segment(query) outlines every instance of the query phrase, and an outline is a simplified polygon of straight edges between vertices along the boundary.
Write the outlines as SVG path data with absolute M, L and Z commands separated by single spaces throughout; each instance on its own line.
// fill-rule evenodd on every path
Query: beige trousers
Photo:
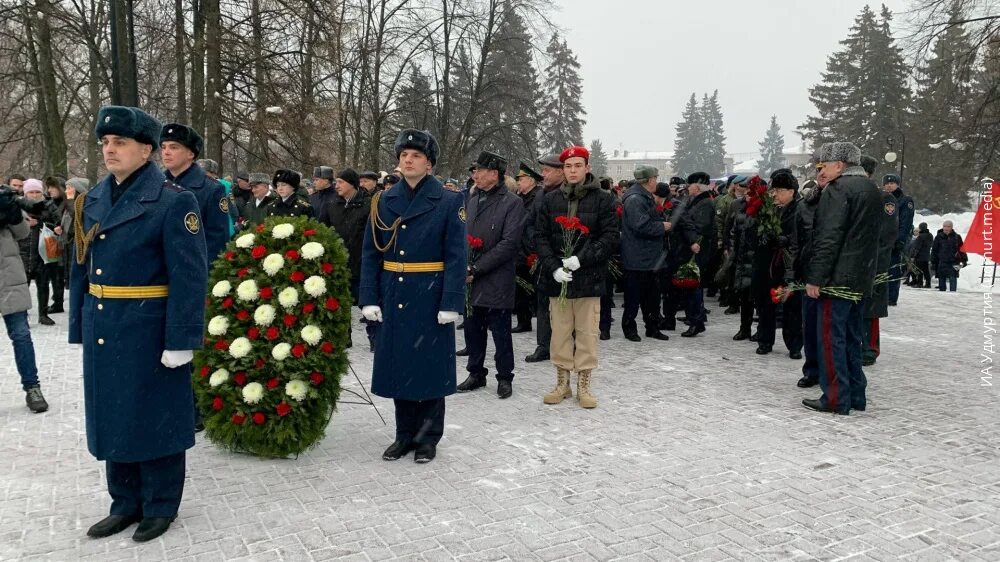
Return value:
M 552 297 L 549 304 L 551 331 L 550 352 L 552 363 L 558 368 L 577 372 L 594 370 L 597 366 L 597 352 L 599 331 L 600 297 L 594 297 L 567 299 L 564 304 L 560 304 L 559 299 Z

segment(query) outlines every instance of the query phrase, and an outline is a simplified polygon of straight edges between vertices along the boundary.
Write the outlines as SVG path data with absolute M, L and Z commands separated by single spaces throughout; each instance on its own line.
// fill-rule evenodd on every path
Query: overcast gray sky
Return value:
M 581 63 L 587 124 L 584 133 L 587 142 L 600 137 L 608 153 L 619 147 L 631 150 L 672 150 L 676 124 L 691 93 L 710 93 L 717 88 L 724 113 L 728 153 L 754 152 L 775 113 L 789 148 L 800 143 L 794 131 L 814 109 L 808 98 L 808 89 L 819 81 L 829 54 L 836 50 L 863 6 L 868 3 L 877 13 L 882 3 L 859 0 L 601 0 L 556 0 L 555 20 L 566 29 L 567 40 Z M 895 15 L 894 34 L 898 39 L 908 4 L 905 0 L 884 0 Z

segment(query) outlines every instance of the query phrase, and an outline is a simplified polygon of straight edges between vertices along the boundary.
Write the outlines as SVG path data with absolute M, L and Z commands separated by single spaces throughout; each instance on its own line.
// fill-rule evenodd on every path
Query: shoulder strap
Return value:
M 94 235 L 99 228 L 99 223 L 95 223 L 85 234 L 83 223 L 83 209 L 87 195 L 83 195 L 74 199 L 74 239 L 76 254 L 76 260 L 78 264 L 83 265 L 86 260 L 86 252 L 92 240 Z

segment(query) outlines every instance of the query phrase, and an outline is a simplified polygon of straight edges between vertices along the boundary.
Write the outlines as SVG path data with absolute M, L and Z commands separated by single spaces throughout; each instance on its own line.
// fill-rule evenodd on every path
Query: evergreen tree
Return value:
M 901 51 L 892 36 L 890 26 L 893 14 L 884 6 L 879 17 L 867 5 L 856 19 L 847 38 L 841 42 L 843 49 L 830 56 L 821 83 L 810 89 L 810 99 L 816 107 L 817 115 L 808 117 L 802 129 L 815 146 L 832 141 L 852 141 L 868 153 L 877 154 L 884 153 L 886 137 L 902 138 L 900 133 L 904 130 L 911 97 L 908 81 L 909 70 L 904 61 Z
M 679 175 L 684 175 L 699 171 L 703 171 L 704 161 L 703 157 L 706 152 L 706 142 L 704 114 L 697 104 L 696 96 L 693 92 L 682 114 L 681 120 L 676 126 L 676 134 L 673 157 L 671 162 L 675 173 Z
M 543 144 L 547 150 L 560 151 L 569 145 L 582 145 L 582 134 L 585 112 L 581 103 L 582 81 L 579 73 L 580 65 L 565 41 L 555 34 L 548 44 L 547 53 L 550 62 L 545 71 L 547 79 L 544 85 L 543 101 L 541 116 Z
M 701 110 L 703 114 L 705 143 L 702 165 L 697 171 L 703 171 L 713 176 L 721 175 L 725 170 L 725 140 L 722 110 L 718 100 L 718 90 L 715 90 L 710 98 L 707 94 L 703 97 Z
M 600 139 L 594 139 L 590 146 L 590 163 L 593 175 L 596 177 L 607 176 L 607 155 L 603 148 L 603 145 Z
M 971 149 L 974 159 L 973 172 L 979 177 L 990 175 L 996 178 L 995 165 L 1000 156 L 1000 136 L 995 132 L 1000 131 L 1000 41 L 993 41 L 983 46 L 980 64 L 973 83 L 973 94 L 974 98 L 970 137 Z
M 408 128 L 431 129 L 436 120 L 433 98 L 434 93 L 429 79 L 416 64 L 412 65 L 408 82 L 400 87 L 396 100 L 396 110 L 393 117 L 397 129 Z
M 537 73 L 532 62 L 532 45 L 525 20 L 507 0 L 504 5 L 497 33 L 493 39 L 493 48 L 487 58 L 484 71 L 484 85 L 482 89 L 485 123 L 488 136 L 483 143 L 505 157 L 514 165 L 519 160 L 532 161 L 538 154 L 538 86 Z
M 757 162 L 759 171 L 762 177 L 767 177 L 775 170 L 784 167 L 785 163 L 784 153 L 784 139 L 780 131 L 776 116 L 772 116 L 769 128 L 764 139 L 759 144 L 761 158 Z

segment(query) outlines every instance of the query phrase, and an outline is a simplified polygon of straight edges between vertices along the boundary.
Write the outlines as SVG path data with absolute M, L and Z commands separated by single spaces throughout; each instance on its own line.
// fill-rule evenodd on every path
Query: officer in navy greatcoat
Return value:
M 914 226 L 913 224 L 915 212 L 913 198 L 902 191 L 901 184 L 901 178 L 894 174 L 888 174 L 883 177 L 883 190 L 894 195 L 896 202 L 895 206 L 898 217 L 898 235 L 891 254 L 890 279 L 897 279 L 887 284 L 888 305 L 893 306 L 897 305 L 901 282 L 901 278 L 906 277 L 907 265 L 904 261 Z
M 372 199 L 372 210 L 362 247 L 362 260 L 359 302 L 366 319 L 383 323 L 376 337 L 372 392 L 395 401 L 396 440 L 383 454 L 384 460 L 396 460 L 415 449 L 415 461 L 422 464 L 433 459 L 444 428 L 445 398 L 456 391 L 455 325 L 465 306 L 466 249 L 465 209 L 462 194 L 447 191 L 431 173 L 439 152 L 437 142 L 429 132 L 409 129 L 401 132 L 395 144 L 402 180 Z
M 203 138 L 194 130 L 183 124 L 172 123 L 164 126 L 161 131 L 159 145 L 167 179 L 177 185 L 194 193 L 199 203 L 200 214 L 205 232 L 209 267 L 223 250 L 230 237 L 230 207 L 232 202 L 223 185 L 211 176 L 195 161 L 203 149 Z
M 160 123 L 139 109 L 110 105 L 99 112 L 96 129 L 109 175 L 74 205 L 76 237 L 71 275 L 69 343 L 83 343 L 83 375 L 88 450 L 99 460 L 105 460 L 108 489 L 112 499 L 109 516 L 87 530 L 91 537 L 107 537 L 123 530 L 136 521 L 140 523 L 132 538 L 141 543 L 163 534 L 176 517 L 183 492 L 186 450 L 194 445 L 194 419 L 190 363 L 195 349 L 202 347 L 205 290 L 208 276 L 205 235 L 195 194 L 171 183 L 149 159 L 159 144 Z

